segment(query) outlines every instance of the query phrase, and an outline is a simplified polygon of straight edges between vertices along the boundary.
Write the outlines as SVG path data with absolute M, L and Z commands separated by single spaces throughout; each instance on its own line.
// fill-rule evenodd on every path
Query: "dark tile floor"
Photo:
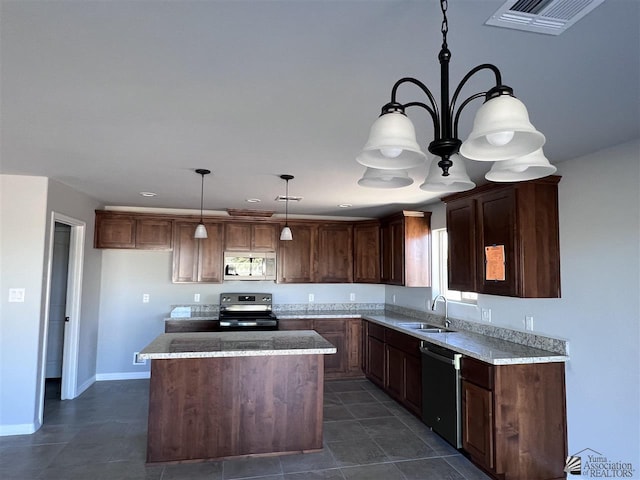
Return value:
M 191 464 L 145 466 L 148 380 L 97 382 L 78 398 L 71 401 L 46 399 L 44 426 L 32 435 L 0 437 L 0 477 L 4 480 L 112 480 L 127 479 L 172 480 L 185 479 L 230 480 L 234 479 L 279 480 L 489 480 L 463 456 L 367 380 L 327 381 L 325 389 L 324 451 L 317 453 L 249 458 Z

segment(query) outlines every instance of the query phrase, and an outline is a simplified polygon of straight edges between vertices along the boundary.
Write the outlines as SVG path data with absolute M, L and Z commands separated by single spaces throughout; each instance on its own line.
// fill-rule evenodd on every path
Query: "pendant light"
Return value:
M 531 124 L 525 105 L 514 96 L 512 88 L 503 84 L 500 70 L 494 65 L 486 63 L 474 67 L 464 76 L 450 96 L 449 65 L 452 54 L 447 45 L 448 23 L 447 14 L 448 0 L 440 0 L 442 16 L 441 32 L 442 42 L 438 58 L 440 65 L 440 105 L 436 101 L 436 97 L 422 81 L 411 77 L 403 77 L 393 85 L 390 102 L 383 106 L 380 115 L 371 128 L 369 137 L 356 162 L 370 168 L 393 170 L 406 170 L 423 164 L 427 158 L 417 143 L 415 127 L 404 111 L 410 107 L 420 107 L 428 112 L 433 124 L 433 139 L 428 146 L 428 151 L 440 159 L 437 163 L 445 180 L 435 182 L 433 177 L 438 173 L 434 166 L 421 189 L 442 188 L 447 184 L 464 189 L 472 185 L 463 168 L 457 171 L 465 178 L 451 182 L 445 181 L 456 170 L 453 166 L 455 161 L 462 163 L 462 156 L 470 160 L 499 162 L 517 158 L 523 158 L 542 148 L 546 138 Z M 484 104 L 477 110 L 472 131 L 463 143 L 458 132 L 459 116 L 470 102 L 484 97 Z M 478 73 L 486 71 L 492 74 L 496 83 L 485 91 L 475 93 L 464 99 L 459 96 L 469 80 Z M 409 83 L 424 93 L 427 101 L 414 101 L 403 104 L 397 101 L 398 88 Z M 530 168 L 527 176 L 539 175 L 545 176 L 549 168 Z M 402 186 L 383 183 L 381 188 L 392 188 Z
M 203 222 L 203 205 L 204 183 L 204 176 L 211 173 L 209 169 L 196 169 L 195 172 L 201 176 L 201 199 L 200 218 L 200 222 L 197 227 L 195 231 L 194 238 L 199 239 L 204 239 L 208 238 L 207 230 Z
M 285 209 L 285 225 L 282 230 L 280 236 L 280 240 L 285 241 L 292 241 L 292 233 L 290 228 L 288 225 L 288 209 L 289 197 L 288 186 L 289 180 L 293 180 L 294 176 L 288 174 L 284 174 L 279 177 L 286 181 Z

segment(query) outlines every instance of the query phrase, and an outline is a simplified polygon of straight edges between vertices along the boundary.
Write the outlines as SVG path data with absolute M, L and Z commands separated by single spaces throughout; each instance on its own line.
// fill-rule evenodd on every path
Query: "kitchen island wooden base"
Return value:
M 150 390 L 147 454 L 147 462 L 174 462 L 215 459 L 239 456 L 312 451 L 322 449 L 323 393 L 323 377 L 324 359 L 322 354 L 251 356 L 202 358 L 180 358 L 152 360 Z

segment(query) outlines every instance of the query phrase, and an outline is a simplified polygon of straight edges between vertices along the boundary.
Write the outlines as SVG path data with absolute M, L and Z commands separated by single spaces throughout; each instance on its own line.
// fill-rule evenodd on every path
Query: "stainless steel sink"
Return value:
M 416 330 L 427 333 L 441 333 L 452 332 L 452 330 L 442 327 L 419 322 L 405 323 L 399 324 L 399 326 L 405 328 L 409 329 Z
M 412 322 L 410 323 L 402 323 L 397 325 L 401 327 L 409 329 L 421 330 L 425 328 L 431 327 L 431 326 L 425 323 L 419 322 Z
M 454 331 L 443 327 L 431 326 L 426 326 L 428 327 L 418 329 L 419 331 L 427 333 L 443 333 L 452 332 Z

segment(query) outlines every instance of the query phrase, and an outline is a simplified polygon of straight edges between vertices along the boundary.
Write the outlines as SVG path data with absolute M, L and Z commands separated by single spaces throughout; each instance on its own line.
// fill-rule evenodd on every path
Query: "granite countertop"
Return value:
M 392 314 L 387 313 L 380 315 L 362 315 L 365 319 L 410 335 L 430 343 L 435 344 L 494 365 L 564 362 L 568 361 L 569 357 L 563 354 L 549 351 L 481 334 L 463 330 L 450 332 L 434 333 L 421 332 L 408 326 L 408 324 L 425 323 L 425 322 L 415 318 L 399 314 Z
M 148 345 L 138 354 L 138 358 L 155 360 L 162 359 L 192 358 L 230 357 L 287 355 L 298 355 L 331 354 L 336 353 L 336 348 L 316 332 L 312 330 L 300 330 L 298 331 L 267 331 L 233 332 L 170 333 L 160 335 Z

